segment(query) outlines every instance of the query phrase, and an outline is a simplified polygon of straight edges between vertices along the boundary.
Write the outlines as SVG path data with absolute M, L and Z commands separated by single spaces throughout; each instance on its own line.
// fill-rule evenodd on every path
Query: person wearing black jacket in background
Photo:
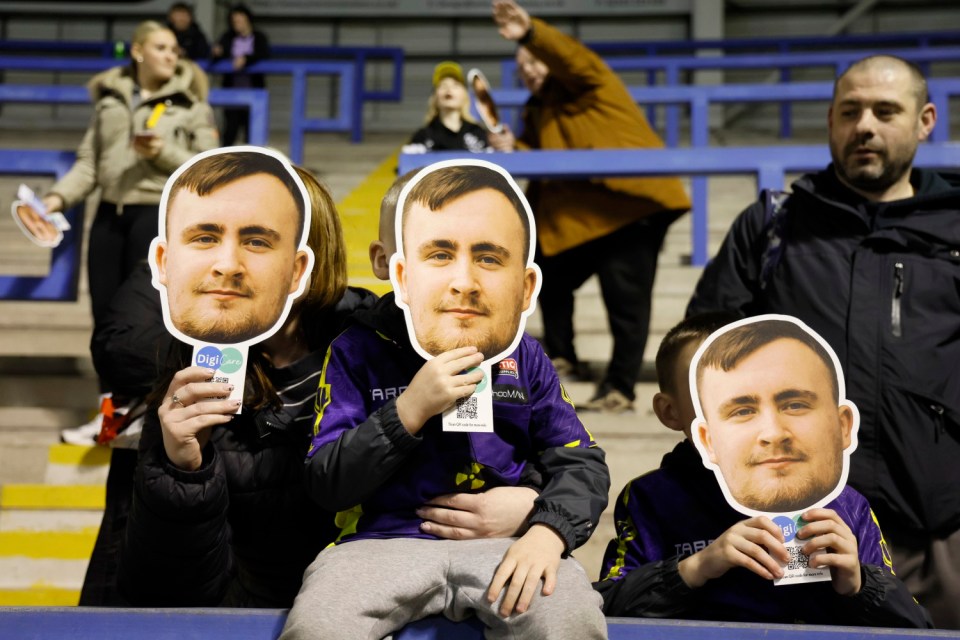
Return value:
M 796 316 L 831 343 L 847 376 L 847 396 L 857 404 L 861 417 L 858 448 L 851 458 L 849 484 L 865 495 L 881 521 L 899 576 L 940 627 L 960 627 L 960 465 L 960 312 L 960 177 L 911 168 L 918 143 L 927 138 L 937 119 L 921 71 L 909 63 L 891 56 L 872 56 L 857 62 L 838 78 L 829 115 L 831 164 L 825 171 L 800 177 L 785 200 L 764 195 L 736 218 L 715 259 L 705 269 L 687 309 L 688 315 L 714 310 L 729 310 L 747 316 L 773 312 Z
M 223 74 L 223 88 L 262 88 L 266 87 L 264 74 L 247 72 L 247 67 L 270 56 L 270 46 L 267 37 L 264 33 L 253 28 L 253 14 L 245 4 L 234 4 L 229 11 L 229 21 L 230 27 L 220 38 L 218 42 L 213 48 L 213 61 L 230 58 L 234 72 Z M 236 141 L 241 129 L 248 133 L 249 108 L 244 107 L 233 107 L 224 109 L 224 127 L 222 133 L 222 146 L 232 146 Z
M 211 48 L 206 36 L 196 23 L 192 5 L 182 2 L 175 2 L 169 8 L 167 14 L 167 24 L 174 33 L 179 44 L 181 57 L 193 60 L 201 60 L 209 58 L 211 53 Z
M 470 113 L 470 100 L 461 66 L 455 62 L 445 61 L 436 65 L 433 75 L 433 91 L 429 100 L 425 126 L 417 130 L 404 148 L 405 153 L 463 150 L 473 152 L 489 152 L 493 149 L 488 145 L 486 129 L 476 123 Z

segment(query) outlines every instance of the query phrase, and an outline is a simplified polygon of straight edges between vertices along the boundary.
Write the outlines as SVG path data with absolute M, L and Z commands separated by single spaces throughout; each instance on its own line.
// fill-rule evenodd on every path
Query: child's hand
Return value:
M 480 369 L 461 373 L 476 367 L 484 360 L 482 354 L 478 353 L 475 346 L 458 348 L 441 354 L 425 363 L 397 399 L 396 405 L 399 418 L 409 433 L 415 435 L 429 418 L 440 413 L 449 407 L 458 399 L 470 396 L 484 376 Z
M 499 613 L 506 618 L 513 612 L 522 613 L 528 609 L 541 579 L 545 582 L 541 591 L 543 596 L 550 596 L 555 588 L 558 568 L 565 545 L 559 534 L 546 525 L 534 524 L 526 533 L 509 547 L 496 571 L 487 594 L 488 601 L 494 603 L 509 581 L 509 585 L 501 603 Z
M 821 508 L 808 510 L 801 517 L 809 523 L 797 530 L 797 539 L 807 540 L 802 549 L 803 553 L 809 556 L 818 551 L 824 551 L 818 555 L 810 558 L 810 567 L 830 567 L 833 587 L 838 594 L 849 596 L 857 594 L 861 587 L 861 575 L 857 539 L 849 527 L 834 510 Z
M 783 543 L 783 533 L 767 516 L 758 516 L 736 523 L 704 549 L 681 561 L 678 566 L 679 575 L 690 588 L 702 587 L 709 580 L 719 578 L 732 568 L 738 566 L 746 568 L 764 578 L 770 580 L 781 577 L 783 573 L 778 558 L 785 564 L 790 558 Z

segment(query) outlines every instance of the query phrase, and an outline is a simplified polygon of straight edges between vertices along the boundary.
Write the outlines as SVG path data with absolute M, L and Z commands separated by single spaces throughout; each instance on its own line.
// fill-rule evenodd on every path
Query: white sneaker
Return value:
M 104 415 L 98 411 L 98 412 L 89 422 L 77 427 L 64 429 L 60 433 L 60 438 L 63 443 L 80 446 L 90 446 L 95 445 L 98 436 L 101 430 Z

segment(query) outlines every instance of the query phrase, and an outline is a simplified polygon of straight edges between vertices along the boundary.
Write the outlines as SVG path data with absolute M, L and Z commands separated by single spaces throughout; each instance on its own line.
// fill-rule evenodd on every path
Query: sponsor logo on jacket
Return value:
M 681 543 L 675 543 L 675 551 L 677 556 L 681 558 L 693 555 L 693 554 L 703 550 L 715 540 L 710 539 L 708 540 L 699 540 Z
M 494 384 L 492 388 L 492 396 L 494 401 L 503 403 L 523 405 L 528 404 L 527 392 L 525 388 L 508 385 L 498 384 Z
M 371 396 L 371 400 L 375 402 L 385 402 L 391 399 L 398 397 L 403 391 L 407 389 L 407 386 L 402 386 L 398 387 L 378 388 L 370 389 Z
M 498 362 L 498 373 L 501 375 L 507 375 L 519 380 L 518 365 L 516 360 L 512 358 L 507 358 Z

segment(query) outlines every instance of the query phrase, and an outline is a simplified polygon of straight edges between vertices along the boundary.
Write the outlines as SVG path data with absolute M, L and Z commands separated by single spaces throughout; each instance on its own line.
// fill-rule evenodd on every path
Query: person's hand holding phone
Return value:
M 134 133 L 133 146 L 135 152 L 142 157 L 146 159 L 154 159 L 159 155 L 164 145 L 163 138 L 154 131 L 150 130 L 145 130 Z

